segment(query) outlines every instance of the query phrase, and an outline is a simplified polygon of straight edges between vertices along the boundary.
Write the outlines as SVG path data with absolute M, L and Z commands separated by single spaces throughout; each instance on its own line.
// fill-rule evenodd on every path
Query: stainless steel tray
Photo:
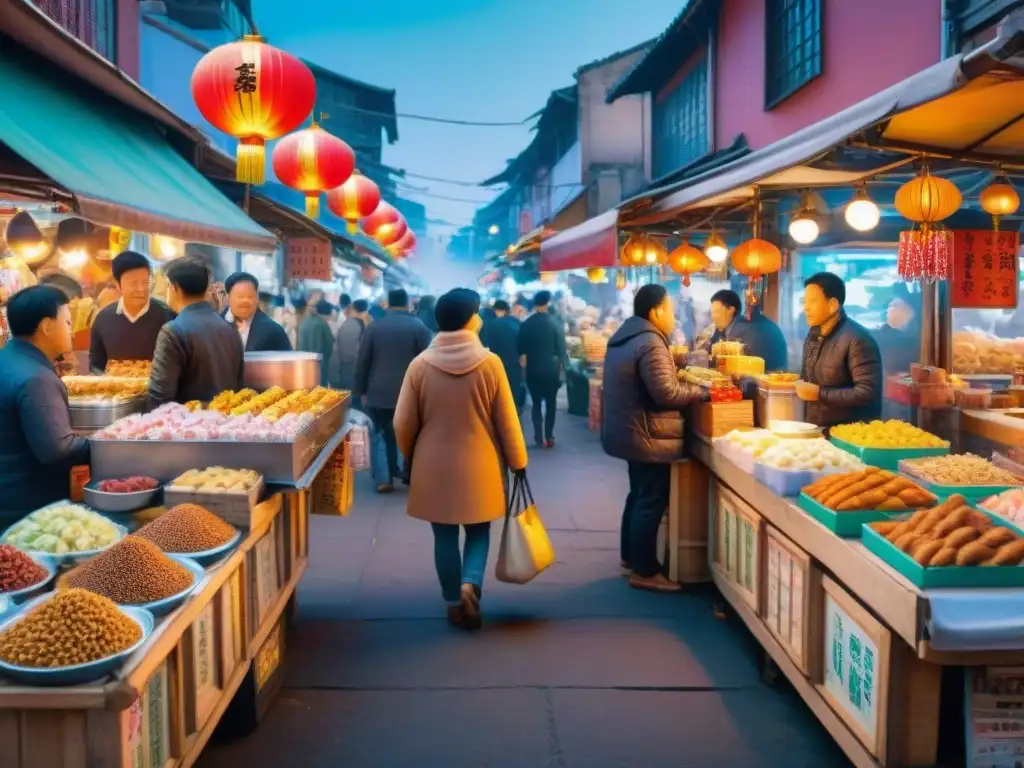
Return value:
M 203 441 L 91 440 L 91 480 L 99 480 L 143 474 L 168 483 L 186 470 L 216 466 L 237 469 L 250 469 L 263 474 L 265 482 L 290 485 L 296 483 L 331 438 L 343 426 L 351 400 L 347 395 L 341 402 L 318 418 L 292 442 L 248 442 L 227 440 Z
M 287 391 L 293 391 L 299 389 L 312 389 L 321 384 L 321 366 L 329 364 L 318 354 L 303 352 L 245 352 L 243 381 L 244 385 L 262 392 L 273 386 L 279 386 Z
M 76 430 L 98 430 L 110 425 L 115 421 L 126 416 L 141 412 L 145 409 L 146 397 L 138 397 L 130 399 L 120 400 L 102 404 L 85 404 L 70 402 L 69 407 L 72 428 Z

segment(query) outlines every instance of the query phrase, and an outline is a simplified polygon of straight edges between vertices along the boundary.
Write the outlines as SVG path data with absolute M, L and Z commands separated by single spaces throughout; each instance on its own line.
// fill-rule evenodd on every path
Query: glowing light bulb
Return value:
M 726 261 L 728 257 L 728 249 L 724 242 L 716 233 L 712 232 L 705 245 L 705 254 L 712 263 L 720 264 Z
M 813 242 L 818 238 L 820 230 L 818 224 L 814 219 L 807 215 L 802 213 L 790 223 L 789 230 L 789 234 L 794 241 L 800 244 L 809 244 Z
M 880 220 L 880 211 L 877 205 L 869 199 L 864 191 L 860 189 L 856 198 L 846 206 L 844 216 L 847 223 L 854 230 L 863 232 L 872 230 L 877 226 Z
M 68 251 L 61 251 L 59 259 L 61 268 L 67 270 L 73 270 L 78 269 L 85 265 L 88 260 L 88 253 L 83 249 L 75 249 Z

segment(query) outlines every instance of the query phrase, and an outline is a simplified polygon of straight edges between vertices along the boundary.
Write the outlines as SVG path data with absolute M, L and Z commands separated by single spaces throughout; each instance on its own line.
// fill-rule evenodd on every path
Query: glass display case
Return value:
M 952 369 L 954 373 L 974 379 L 992 379 L 998 381 L 1010 378 L 1017 369 L 1024 369 L 1024 309 L 1020 305 L 1015 309 L 1010 310 L 988 309 L 953 309 L 952 314 Z

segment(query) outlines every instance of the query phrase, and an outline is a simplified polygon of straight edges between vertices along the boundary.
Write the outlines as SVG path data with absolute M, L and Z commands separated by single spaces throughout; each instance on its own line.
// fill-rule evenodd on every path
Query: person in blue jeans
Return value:
M 527 452 L 513 395 L 501 360 L 483 346 L 478 335 L 480 300 L 478 294 L 468 289 L 456 289 L 439 298 L 434 311 L 439 330 L 428 349 L 411 362 L 399 395 L 393 425 L 401 453 L 412 466 L 407 514 L 433 524 L 435 565 L 450 623 L 469 630 L 481 627 L 480 601 L 490 542 L 490 523 L 505 517 L 507 470 L 525 474 Z M 460 553 L 460 527 L 466 534 Z

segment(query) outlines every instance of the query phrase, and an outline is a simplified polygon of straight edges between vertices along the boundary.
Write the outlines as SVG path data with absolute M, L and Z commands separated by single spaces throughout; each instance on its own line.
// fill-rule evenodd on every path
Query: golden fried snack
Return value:
M 914 488 L 918 488 L 910 480 L 904 477 L 893 477 L 886 482 L 881 488 L 890 496 L 895 496 L 907 489 Z
M 911 531 L 912 532 L 905 533 L 894 542 L 896 547 L 905 553 L 909 551 L 913 544 L 922 538 L 922 535 Z
M 909 521 L 902 521 L 897 524 L 897 526 L 886 535 L 887 540 L 895 544 L 898 539 L 907 533 L 912 532 L 909 525 Z
M 957 529 L 965 525 L 968 515 L 971 510 L 968 506 L 962 506 L 947 515 L 932 529 L 931 534 L 936 538 L 944 538 Z
M 838 483 L 844 481 L 845 476 L 841 474 L 834 474 L 823 477 L 802 490 L 810 497 L 819 500 L 827 491 Z M 861 475 L 866 473 L 855 473 Z
M 919 528 L 923 521 L 929 513 L 929 510 L 925 509 L 916 511 L 907 521 L 909 529 L 916 532 L 920 532 Z
M 929 510 L 927 514 L 915 530 L 923 534 L 928 534 L 946 517 L 948 513 L 963 505 L 965 502 L 964 496 L 958 494 L 954 494 L 948 499 L 937 506 Z
M 930 540 L 922 538 L 912 551 L 912 558 L 920 565 L 927 566 L 943 548 L 943 542 L 936 540 Z
M 967 544 L 979 538 L 980 534 L 976 529 L 970 526 L 963 526 L 955 530 L 944 539 L 945 546 L 956 549 L 960 549 Z
M 911 508 L 897 496 L 894 496 L 887 499 L 876 507 L 874 508 L 879 511 L 904 511 Z
M 836 511 L 872 509 L 876 509 L 888 499 L 887 495 L 876 487 L 875 489 L 864 491 L 835 506 Z
M 1024 558 L 1024 539 L 1018 539 L 1018 540 L 1005 544 L 998 549 L 990 561 L 993 565 L 1006 566 L 1015 566 L 1021 563 Z
M 870 526 L 875 532 L 884 537 L 893 531 L 899 524 L 897 521 L 880 521 L 879 522 L 871 523 Z
M 957 556 L 957 550 L 946 547 L 941 549 L 933 557 L 928 564 L 929 567 L 934 567 L 951 566 L 956 562 Z
M 983 533 L 993 528 L 994 524 L 988 516 L 981 512 L 976 510 L 972 510 L 967 517 L 966 523 Z
M 895 496 L 905 503 L 909 507 L 916 508 L 929 507 L 935 503 L 937 499 L 934 495 L 922 489 L 914 486 L 900 490 Z
M 1020 538 L 1010 529 L 1004 527 L 992 527 L 979 537 L 979 542 L 988 546 L 997 549 Z
M 957 553 L 956 560 L 956 565 L 961 567 L 975 565 L 979 564 L 994 557 L 995 553 L 992 549 L 976 541 L 964 545 Z

